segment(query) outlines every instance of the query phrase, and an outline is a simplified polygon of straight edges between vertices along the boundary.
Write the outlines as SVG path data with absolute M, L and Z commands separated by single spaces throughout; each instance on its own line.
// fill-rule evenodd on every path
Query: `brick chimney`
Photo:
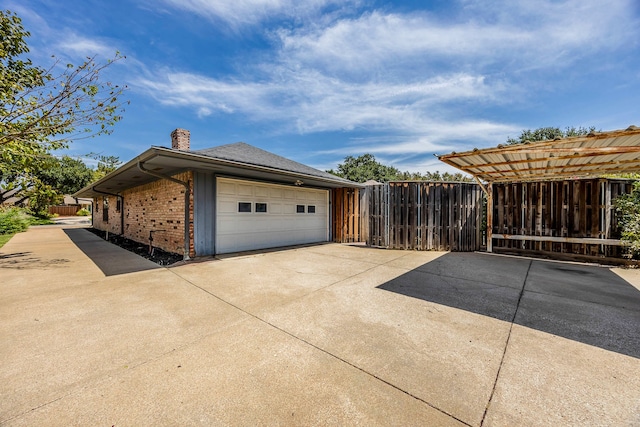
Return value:
M 190 131 L 185 129 L 178 128 L 171 132 L 172 148 L 174 149 L 186 151 L 190 150 Z

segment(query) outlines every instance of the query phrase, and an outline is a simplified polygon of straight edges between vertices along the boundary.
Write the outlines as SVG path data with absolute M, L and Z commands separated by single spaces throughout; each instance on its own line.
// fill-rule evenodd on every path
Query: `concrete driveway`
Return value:
M 470 253 L 409 252 L 330 244 L 196 262 L 164 269 L 105 242 L 85 230 L 44 227 L 16 235 L 0 251 L 0 425 L 17 425 L 402 425 L 503 426 L 526 425 L 640 425 L 640 271 Z

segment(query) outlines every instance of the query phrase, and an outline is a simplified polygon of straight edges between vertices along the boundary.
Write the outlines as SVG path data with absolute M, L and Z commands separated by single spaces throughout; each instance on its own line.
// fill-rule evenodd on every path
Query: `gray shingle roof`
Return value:
M 348 183 L 352 182 L 328 173 L 294 161 L 266 151 L 243 142 L 229 144 L 200 150 L 191 151 L 194 153 L 214 158 L 243 163 L 251 165 L 260 166 L 281 170 L 287 172 L 293 172 Z

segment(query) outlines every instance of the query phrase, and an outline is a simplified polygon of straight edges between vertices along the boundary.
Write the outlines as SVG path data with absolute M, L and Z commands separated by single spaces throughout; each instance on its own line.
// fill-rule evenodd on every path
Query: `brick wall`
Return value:
M 124 203 L 124 237 L 148 245 L 150 232 L 153 231 L 153 245 L 164 250 L 179 254 L 184 254 L 184 186 L 167 180 L 160 180 L 123 191 Z M 95 200 L 99 210 L 94 215 L 94 228 L 120 233 L 120 212 L 112 221 L 112 205 L 115 216 L 115 197 L 109 197 L 109 223 L 105 224 L 102 220 L 102 199 Z M 189 212 L 190 210 L 190 256 L 195 256 L 193 242 L 193 172 L 187 172 L 172 176 L 180 181 L 189 181 L 191 190 Z
M 119 204 L 118 200 L 119 198 L 115 196 L 105 196 L 101 197 L 94 198 L 93 211 L 92 215 L 93 217 L 93 224 L 94 228 L 116 234 L 121 234 L 121 214 L 119 210 L 117 210 L 118 207 L 122 208 Z M 103 216 L 105 198 L 108 203 L 108 221 L 104 221 Z

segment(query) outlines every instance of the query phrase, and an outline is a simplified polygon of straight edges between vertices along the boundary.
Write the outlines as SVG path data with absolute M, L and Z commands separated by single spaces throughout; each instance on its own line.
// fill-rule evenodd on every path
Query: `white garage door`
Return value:
M 310 189 L 223 178 L 217 178 L 216 226 L 216 253 L 225 253 L 328 241 L 329 237 L 329 190 Z

